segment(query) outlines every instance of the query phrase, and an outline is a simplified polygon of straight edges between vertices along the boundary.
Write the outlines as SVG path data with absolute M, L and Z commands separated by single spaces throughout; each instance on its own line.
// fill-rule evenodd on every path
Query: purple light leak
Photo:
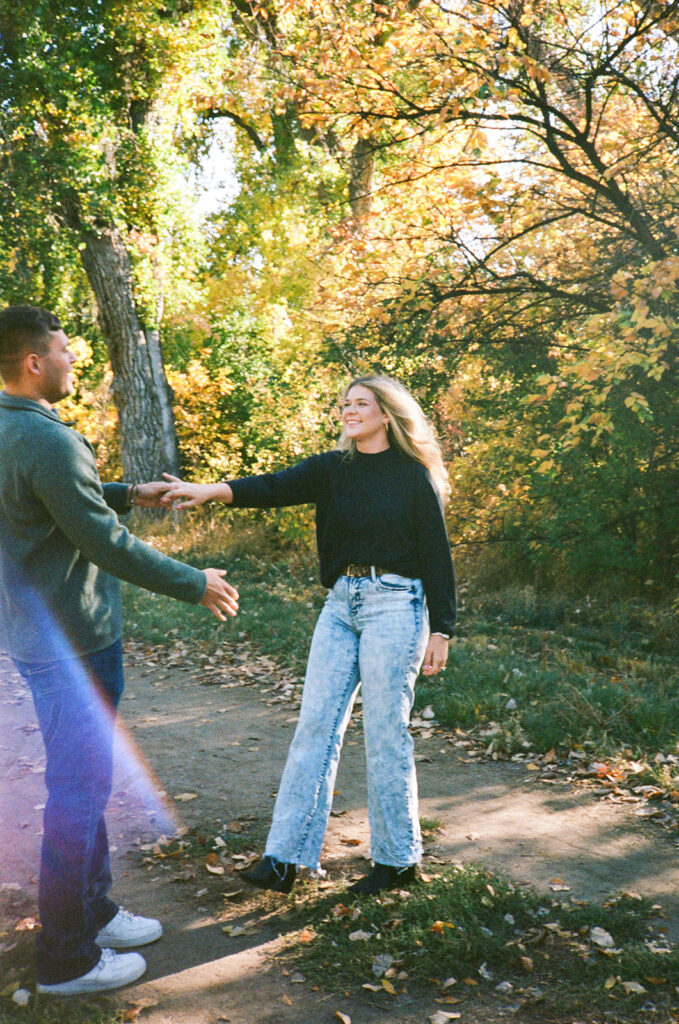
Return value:
M 0 884 L 30 881 L 37 871 L 41 818 L 36 815 L 45 801 L 43 774 L 45 757 L 28 686 L 11 674 L 12 663 L 0 663 L 0 818 Z M 58 655 L 54 660 L 70 662 L 77 701 L 95 709 L 103 741 L 114 731 L 114 787 L 107 817 L 114 819 L 115 832 L 120 832 L 120 825 L 128 835 L 172 835 L 178 827 L 172 809 L 153 772 L 118 715 L 114 718 L 109 705 L 99 692 L 56 621 L 36 593 L 24 585 L 21 589 L 21 601 L 30 600 L 35 607 L 34 621 L 41 623 L 40 633 L 49 635 L 49 648 Z

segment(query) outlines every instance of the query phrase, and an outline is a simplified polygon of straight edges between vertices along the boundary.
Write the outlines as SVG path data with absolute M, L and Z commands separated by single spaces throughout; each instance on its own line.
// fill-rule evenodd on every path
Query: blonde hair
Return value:
M 433 485 L 444 502 L 450 497 L 450 485 L 439 442 L 432 425 L 426 417 L 418 402 L 402 384 L 390 377 L 379 375 L 371 375 L 354 379 L 342 391 L 342 401 L 345 401 L 351 389 L 359 385 L 368 388 L 374 395 L 382 411 L 388 418 L 389 442 L 407 456 L 423 465 L 428 472 Z M 352 456 L 356 450 L 356 444 L 343 428 L 339 442 L 338 448 Z

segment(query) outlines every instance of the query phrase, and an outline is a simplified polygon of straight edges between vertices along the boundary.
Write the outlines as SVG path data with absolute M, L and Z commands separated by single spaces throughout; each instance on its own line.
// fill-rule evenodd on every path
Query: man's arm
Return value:
M 39 452 L 32 476 L 35 491 L 62 532 L 85 558 L 112 575 L 148 590 L 191 603 L 203 603 L 216 617 L 223 619 L 226 614 L 235 615 L 237 610 L 237 591 L 223 580 L 224 570 L 212 569 L 202 571 L 170 558 L 134 537 L 119 521 L 114 511 L 107 505 L 97 472 L 93 453 L 88 444 L 73 431 L 65 430 L 55 436 L 47 451 Z M 112 502 L 120 500 L 121 492 L 111 488 L 128 488 L 123 485 L 107 485 L 107 495 Z
M 104 499 L 107 505 L 115 511 L 118 515 L 125 514 L 130 511 L 130 486 L 124 483 L 111 482 L 102 484 L 102 490 Z

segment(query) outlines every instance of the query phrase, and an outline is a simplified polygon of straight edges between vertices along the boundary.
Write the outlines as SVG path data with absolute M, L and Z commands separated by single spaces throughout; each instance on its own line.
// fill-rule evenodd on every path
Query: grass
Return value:
M 34 902 L 21 893 L 3 890 L 0 894 L 0 1024 L 93 1024 L 122 1024 L 124 1010 L 111 1008 L 105 996 L 68 1000 L 36 995 L 34 991 L 34 930 L 32 926 L 37 912 Z M 23 988 L 32 993 L 28 1005 L 20 1006 L 12 1000 L 13 991 Z
M 260 820 L 242 820 L 232 823 L 205 823 L 153 844 L 149 859 L 156 867 L 159 861 L 174 862 L 179 865 L 201 863 L 215 855 L 220 858 L 258 849 L 263 845 L 269 826 Z
M 35 994 L 34 961 L 34 941 L 37 911 L 34 900 L 19 892 L 0 892 L 0 1024 L 19 1022 L 23 1024 L 117 1024 L 136 1019 L 133 1011 L 110 1006 L 110 994 L 74 999 L 59 999 Z M 149 864 L 155 872 L 166 870 L 169 877 L 185 874 L 187 883 L 199 878 L 216 905 L 223 901 L 224 875 L 229 869 L 230 858 L 245 851 L 252 852 L 263 845 L 267 826 L 258 820 L 207 824 L 141 849 L 138 855 L 140 865 Z M 20 1006 L 12 1001 L 12 993 L 21 987 L 31 993 L 28 1006 Z
M 578 745 L 605 757 L 621 753 L 638 758 L 675 750 L 679 742 L 679 615 L 671 609 L 640 601 L 537 595 L 531 587 L 510 587 L 492 594 L 477 594 L 463 585 L 459 631 L 451 647 L 448 668 L 436 678 L 420 677 L 416 691 L 416 709 L 431 704 L 440 723 L 451 728 L 484 729 L 496 752 L 508 755 L 527 750 L 565 753 Z M 202 608 L 178 604 L 128 586 L 125 597 L 128 636 L 156 644 L 173 638 L 222 648 L 246 639 L 302 677 L 311 634 L 323 597 L 315 562 L 305 545 L 281 553 L 262 529 L 249 525 L 229 530 L 223 526 L 202 533 L 199 519 L 183 532 L 158 534 L 153 541 L 176 556 L 200 567 L 210 564 L 226 565 L 241 594 L 241 610 L 236 620 L 218 625 Z
M 403 894 L 395 893 L 345 906 L 340 895 L 306 882 L 299 908 L 305 938 L 291 952 L 307 975 L 325 979 L 331 962 L 333 984 L 377 984 L 385 995 L 409 986 L 438 986 L 446 1000 L 463 999 L 478 986 L 509 982 L 508 998 L 543 1002 L 552 1019 L 563 1019 L 570 1006 L 627 1020 L 646 1002 L 665 1012 L 679 983 L 679 952 L 657 953 L 647 946 L 649 907 L 630 897 L 602 907 L 546 899 L 477 868 L 469 867 L 443 873 Z M 641 781 L 664 782 L 676 768 L 653 763 L 653 754 L 679 750 L 679 618 L 676 611 L 639 601 L 537 595 L 533 589 L 510 587 L 492 594 L 478 594 L 463 585 L 459 631 L 444 674 L 417 682 L 416 708 L 431 704 L 441 725 L 484 733 L 499 754 L 583 748 L 598 756 L 621 754 L 650 762 Z M 206 528 L 206 518 L 197 518 L 179 532 L 157 530 L 150 538 L 156 546 L 195 566 L 224 565 L 242 594 L 239 618 L 221 625 L 201 607 L 182 605 L 127 586 L 124 592 L 128 636 L 145 643 L 182 642 L 225 653 L 246 641 L 299 677 L 303 674 L 311 632 L 324 597 L 307 543 L 280 551 L 264 530 L 248 521 L 238 529 Z M 32 997 L 27 1008 L 11 1003 L 11 990 L 18 986 L 32 987 L 32 932 L 15 932 L 16 921 L 31 913 L 9 895 L 0 906 L 0 1022 L 37 1024 L 120 1024 L 123 1011 L 112 1011 L 104 997 L 68 1002 Z M 262 845 L 263 825 L 248 822 L 240 834 L 218 824 L 176 838 L 151 854 L 156 866 L 227 865 L 229 857 Z M 611 932 L 617 952 L 607 955 L 589 940 L 592 926 Z M 441 822 L 422 820 L 425 838 L 434 838 Z M 626 993 L 625 982 L 644 986 L 646 993 Z M 377 978 L 374 963 L 391 965 Z M 224 879 L 209 875 L 216 892 Z M 358 930 L 371 938 L 349 939 Z
M 675 749 L 679 740 L 679 619 L 675 613 L 636 601 L 565 603 L 561 597 L 536 606 L 533 592 L 509 589 L 502 594 L 470 599 L 462 616 L 460 635 L 451 648 L 449 666 L 443 676 L 418 682 L 417 705 L 432 704 L 440 722 L 466 729 L 495 722 L 498 730 L 494 749 L 510 754 L 527 748 L 543 753 L 553 748 L 566 754 L 574 746 L 589 747 L 600 755 L 622 753 L 637 757 Z
M 650 906 L 639 898 L 625 896 L 604 906 L 546 899 L 475 866 L 444 871 L 428 883 L 416 883 L 410 890 L 385 894 L 345 905 L 336 893 L 312 901 L 305 916 L 301 939 L 287 953 L 309 979 L 323 980 L 330 966 L 336 987 L 377 984 L 383 995 L 423 989 L 445 992 L 452 1002 L 465 1000 L 477 987 L 502 985 L 505 992 L 520 1003 L 542 1002 L 549 1019 L 563 1020 L 569 1012 L 616 1009 L 628 1015 L 651 998 L 657 1010 L 670 1008 L 679 979 L 679 951 L 654 952 L 648 921 Z M 592 939 L 592 929 L 605 929 L 613 939 L 615 952 L 606 954 Z M 642 986 L 643 992 L 625 991 L 628 983 Z
M 220 624 L 201 606 L 183 604 L 125 585 L 124 595 L 127 636 L 154 644 L 164 643 L 169 639 L 200 643 L 215 647 L 234 644 L 244 639 L 255 641 L 264 653 L 280 659 L 297 674 L 303 674 L 312 630 L 323 600 L 316 564 L 305 548 L 298 554 L 289 553 L 284 559 L 265 549 L 263 554 L 254 553 L 262 546 L 261 538 L 247 530 L 233 534 L 216 531 L 204 538 L 201 534 L 162 534 L 152 537 L 154 544 L 176 557 L 199 568 L 211 566 L 227 568 L 229 581 L 239 588 L 240 610 L 237 618 Z

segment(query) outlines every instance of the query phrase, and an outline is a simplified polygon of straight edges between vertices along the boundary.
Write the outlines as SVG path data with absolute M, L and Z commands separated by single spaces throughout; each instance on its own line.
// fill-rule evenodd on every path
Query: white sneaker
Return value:
M 113 919 L 103 928 L 99 932 L 95 941 L 100 947 L 115 949 L 123 949 L 136 947 L 148 944 L 160 938 L 163 932 L 162 926 L 158 920 L 134 915 L 121 907 Z
M 71 980 L 54 984 L 37 983 L 37 992 L 45 994 L 66 995 L 73 995 L 100 992 L 119 988 L 136 980 L 143 975 L 146 969 L 146 962 L 139 953 L 117 954 L 113 949 L 103 949 L 99 962 L 86 974 Z

